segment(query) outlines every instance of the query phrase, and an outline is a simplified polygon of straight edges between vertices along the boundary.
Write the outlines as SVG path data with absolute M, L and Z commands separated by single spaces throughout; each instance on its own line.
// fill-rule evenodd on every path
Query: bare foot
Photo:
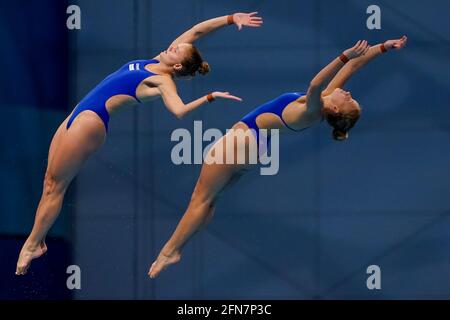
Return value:
M 16 270 L 15 275 L 25 275 L 30 265 L 32 260 L 38 258 L 47 252 L 47 247 L 45 241 L 41 241 L 39 245 L 35 246 L 31 245 L 26 242 L 25 243 L 22 248 L 18 258 Z
M 179 262 L 181 258 L 181 256 L 180 252 L 175 252 L 171 254 L 165 254 L 161 252 L 156 260 L 151 266 L 149 271 L 148 274 L 151 278 L 156 278 L 159 274 L 162 271 L 166 268 L 171 265 Z

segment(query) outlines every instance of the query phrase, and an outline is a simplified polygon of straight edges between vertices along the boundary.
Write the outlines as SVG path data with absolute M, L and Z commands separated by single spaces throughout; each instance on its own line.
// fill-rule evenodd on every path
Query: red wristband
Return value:
M 209 93 L 206 97 L 207 101 L 210 103 L 214 101 L 215 99 L 212 94 L 213 93 Z
M 381 44 L 380 48 L 382 53 L 386 53 L 388 51 L 385 46 L 384 44 L 385 43 Z
M 349 62 L 349 58 L 344 54 L 340 54 L 342 55 L 338 58 L 345 64 L 348 62 Z
M 230 25 L 234 24 L 234 20 L 233 15 L 228 15 L 227 18 L 227 24 Z

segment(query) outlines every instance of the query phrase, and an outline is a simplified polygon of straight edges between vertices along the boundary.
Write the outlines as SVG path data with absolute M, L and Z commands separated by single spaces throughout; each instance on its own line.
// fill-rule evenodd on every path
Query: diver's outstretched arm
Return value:
M 192 43 L 202 37 L 227 25 L 234 24 L 241 30 L 243 26 L 252 27 L 260 27 L 263 22 L 262 17 L 256 16 L 257 12 L 250 13 L 237 13 L 227 16 L 223 16 L 207 20 L 197 24 L 185 32 L 173 41 L 171 47 L 180 43 Z
M 172 79 L 165 77 L 160 77 L 157 82 L 155 80 L 152 84 L 156 85 L 165 105 L 170 112 L 180 119 L 189 113 L 195 110 L 202 105 L 208 102 L 210 102 L 218 98 L 223 99 L 228 99 L 238 101 L 242 101 L 242 99 L 236 96 L 230 94 L 230 92 L 222 92 L 216 91 L 209 94 L 201 97 L 188 103 L 184 103 L 180 96 L 178 95 L 176 86 Z
M 354 74 L 360 69 L 368 63 L 387 51 L 396 50 L 400 50 L 406 45 L 407 41 L 407 37 L 403 36 L 402 38 L 394 40 L 389 40 L 381 44 L 373 46 L 363 55 L 348 62 L 336 75 L 329 84 L 323 93 L 326 95 L 330 93 L 337 88 L 343 88 L 345 84 L 351 77 Z
M 342 55 L 336 58 L 318 73 L 312 80 L 308 89 L 307 96 L 307 108 L 306 112 L 310 115 L 320 115 L 322 107 L 322 103 L 321 96 L 322 92 L 329 84 L 340 70 L 351 60 L 359 57 L 365 54 L 370 48 L 366 40 L 360 40 L 351 48 L 344 51 Z

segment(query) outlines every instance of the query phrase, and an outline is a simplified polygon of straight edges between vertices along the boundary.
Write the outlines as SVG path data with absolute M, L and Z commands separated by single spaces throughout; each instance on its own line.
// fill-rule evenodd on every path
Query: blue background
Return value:
M 3 253 L 0 263 L 0 297 L 34 299 L 57 298 L 104 299 L 450 299 L 450 218 L 449 77 L 450 57 L 450 5 L 447 0 L 423 1 L 308 0 L 302 1 L 190 1 L 103 0 L 70 2 L 81 6 L 81 30 L 68 31 L 65 26 L 67 2 L 47 0 L 34 7 L 1 2 L 1 86 L 0 115 L 2 123 L 0 170 L 0 247 Z M 147 269 L 176 226 L 187 205 L 200 170 L 200 165 L 176 166 L 170 160 L 172 130 L 180 127 L 193 131 L 193 120 L 203 120 L 203 128 L 220 128 L 223 132 L 250 110 L 284 92 L 306 90 L 311 78 L 328 62 L 359 39 L 367 39 L 372 45 L 405 34 L 410 38 L 406 49 L 381 56 L 352 78 L 347 87 L 362 106 L 364 113 L 345 144 L 332 141 L 330 128 L 324 123 L 303 133 L 281 136 L 280 170 L 277 176 L 260 176 L 255 169 L 220 198 L 213 222 L 185 247 L 182 261 L 153 281 L 147 278 Z M 40 196 L 49 143 L 57 127 L 77 103 L 94 85 L 129 60 L 152 57 L 167 47 L 174 38 L 199 21 L 238 11 L 258 11 L 264 18 L 264 28 L 238 31 L 232 26 L 199 41 L 198 46 L 213 70 L 209 75 L 178 83 L 179 93 L 186 102 L 214 90 L 229 91 L 244 98 L 243 104 L 222 101 L 206 106 L 180 121 L 168 112 L 160 100 L 122 111 L 112 117 L 106 145 L 90 159 L 70 188 L 60 218 L 51 232 L 48 256 L 34 262 L 28 280 L 11 278 L 21 243 L 30 229 Z M 67 265 L 78 264 L 82 271 L 82 289 L 74 292 L 64 289 Z M 382 30 L 366 29 L 366 8 L 372 4 L 381 6 Z M 374 264 L 381 266 L 382 290 L 367 290 L 367 266 Z M 34 278 L 48 280 L 30 291 Z M 26 15 L 18 21 L 10 18 Z

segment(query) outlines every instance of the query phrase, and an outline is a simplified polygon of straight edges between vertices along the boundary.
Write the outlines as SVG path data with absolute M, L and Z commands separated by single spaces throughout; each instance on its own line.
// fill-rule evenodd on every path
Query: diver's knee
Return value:
M 196 188 L 193 193 L 191 197 L 191 205 L 198 206 L 207 206 L 209 207 L 214 205 L 214 200 L 210 195 L 206 194 L 204 193 L 206 192 L 198 191 Z
M 52 174 L 48 171 L 45 173 L 43 191 L 44 196 L 54 196 L 62 194 L 65 192 L 66 187 L 64 182 L 58 179 Z

